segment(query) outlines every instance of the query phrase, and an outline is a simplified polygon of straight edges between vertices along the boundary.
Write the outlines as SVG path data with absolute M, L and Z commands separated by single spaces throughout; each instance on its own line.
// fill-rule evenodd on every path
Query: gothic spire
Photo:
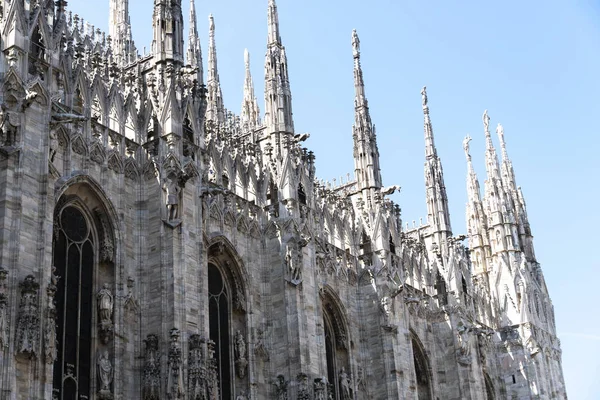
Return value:
M 463 142 L 463 147 L 467 161 L 467 198 L 466 213 L 467 229 L 469 241 L 469 247 L 475 252 L 472 257 L 473 269 L 474 274 L 478 274 L 486 271 L 485 264 L 485 256 L 486 252 L 482 249 L 487 243 L 487 226 L 480 191 L 480 185 L 475 171 L 473 167 L 470 152 L 469 153 L 471 137 L 467 135 Z
M 486 138 L 486 170 L 488 179 L 496 180 L 500 180 L 499 165 L 497 154 L 493 144 L 489 128 L 490 117 L 485 109 L 482 119 L 483 119 L 485 136 Z
M 441 161 L 437 154 L 435 146 L 432 126 L 430 118 L 426 86 L 421 90 L 422 100 L 422 105 L 424 116 L 424 125 L 426 152 L 425 168 L 426 198 L 428 213 L 428 223 L 431 227 L 433 232 L 444 232 L 444 238 L 437 238 L 444 243 L 447 236 L 451 236 L 451 231 L 450 216 L 447 197 L 443 175 L 443 171 Z
M 110 0 L 109 29 L 109 35 L 111 36 L 113 45 L 113 54 L 115 54 L 117 61 L 122 67 L 134 61 L 137 57 L 137 52 L 132 38 L 130 20 L 128 8 L 129 0 Z
M 192 67 L 197 69 L 197 77 L 199 85 L 203 84 L 203 75 L 202 56 L 200 42 L 197 27 L 197 20 L 194 0 L 190 0 L 190 23 L 187 56 L 187 63 Z
M 513 168 L 512 163 L 508 156 L 505 143 L 504 136 L 504 131 L 503 126 L 499 123 L 497 127 L 496 132 L 498 136 L 500 142 L 502 155 L 502 177 L 503 183 L 506 188 L 512 192 L 516 192 L 517 188 L 516 187 L 515 177 Z
M 279 32 L 279 28 L 277 8 L 274 0 L 269 0 L 268 13 L 268 42 L 265 60 L 265 116 L 264 116 L 266 131 L 273 140 L 274 149 L 276 154 L 281 154 L 285 143 L 294 132 L 293 116 L 292 111 L 292 99 L 289 81 L 287 59 L 284 46 L 282 44 Z
M 279 31 L 279 22 L 278 17 L 277 6 L 274 0 L 269 0 L 268 11 L 268 45 L 274 44 L 281 45 L 281 39 Z
M 246 132 L 251 132 L 259 126 L 260 126 L 260 112 L 255 94 L 253 82 L 250 70 L 250 56 L 248 51 L 246 48 L 244 53 L 245 65 L 245 75 L 244 90 L 241 117 L 242 129 Z
M 169 61 L 182 64 L 184 55 L 183 50 L 183 19 L 181 7 L 181 0 L 155 0 L 154 4 L 153 21 L 153 53 L 156 62 Z
M 352 33 L 353 59 L 354 57 L 355 114 L 355 121 L 353 127 L 355 174 L 358 184 L 358 188 L 362 191 L 368 189 L 380 189 L 382 185 L 379 160 L 379 154 L 376 139 L 375 126 L 372 124 L 364 87 L 363 76 L 360 60 L 360 41 L 355 29 Z
M 224 109 L 219 77 L 217 66 L 217 59 L 215 39 L 215 25 L 212 13 L 209 17 L 209 38 L 208 61 L 207 84 L 207 104 L 206 119 L 219 123 L 224 121 Z

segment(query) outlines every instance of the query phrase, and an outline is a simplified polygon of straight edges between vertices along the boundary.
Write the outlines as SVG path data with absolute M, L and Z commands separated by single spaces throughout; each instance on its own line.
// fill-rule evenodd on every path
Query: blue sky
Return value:
M 488 108 L 492 126 L 503 123 L 509 155 L 513 162 L 518 184 L 523 188 L 535 242 L 536 256 L 542 265 L 556 313 L 557 327 L 563 350 L 563 366 L 570 399 L 600 399 L 600 332 L 598 276 L 600 256 L 594 249 L 600 245 L 599 179 L 600 51 L 600 2 L 591 0 L 555 1 L 504 1 L 500 2 L 391 0 L 278 0 L 281 33 L 288 57 L 296 131 L 312 134 L 306 145 L 315 151 L 318 177 L 330 179 L 352 172 L 353 89 L 351 31 L 356 27 L 361 40 L 363 71 L 372 118 L 377 127 L 384 185 L 402 185 L 402 193 L 393 197 L 401 206 L 405 223 L 425 217 L 423 121 L 420 90 L 426 84 L 437 147 L 442 159 L 455 233 L 465 233 L 466 165 L 461 143 L 466 134 L 472 135 L 471 152 L 482 186 L 485 178 L 482 112 Z M 249 48 L 257 96 L 262 105 L 267 0 L 196 1 L 198 23 L 206 62 L 208 13 L 215 16 L 219 69 L 226 108 L 238 111 L 241 105 L 244 71 L 243 50 Z M 129 0 L 135 45 L 150 48 L 152 37 L 152 2 L 148 0 Z M 71 0 L 68 7 L 102 30 L 108 27 L 108 2 Z M 184 18 L 187 30 L 189 1 L 183 0 Z

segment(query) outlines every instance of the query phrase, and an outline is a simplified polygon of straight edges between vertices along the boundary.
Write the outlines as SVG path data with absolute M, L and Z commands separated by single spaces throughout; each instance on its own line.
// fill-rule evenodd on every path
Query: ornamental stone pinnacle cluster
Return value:
M 535 252 L 523 191 L 517 184 L 506 140 L 511 133 L 498 124 L 499 158 L 493 143 L 488 112 L 483 114 L 486 176 L 483 193 L 473 166 L 469 136 L 463 142 L 467 163 L 467 233 L 453 233 L 440 155 L 435 144 L 431 110 L 426 88 L 421 91 L 424 118 L 426 222 L 404 228 L 400 208 L 388 198 L 400 185 L 384 187 L 375 126 L 370 115 L 361 63 L 361 42 L 355 30 L 349 39 L 348 68 L 354 69 L 354 122 L 348 121 L 348 140 L 353 142 L 354 172 L 332 184 L 317 178 L 315 154 L 304 145 L 310 134 L 295 132 L 289 68 L 275 0 L 265 0 L 267 18 L 264 104 L 259 108 L 247 50 L 239 69 L 244 73 L 243 98 L 239 114 L 225 108 L 217 59 L 217 21 L 210 15 L 206 65 L 203 58 L 194 0 L 187 20 L 182 14 L 181 0 L 154 0 L 152 19 L 153 35 L 149 53 L 140 54 L 132 38 L 128 0 L 109 0 L 110 16 L 108 35 L 67 10 L 66 1 L 13 0 L 0 3 L 1 42 L 0 73 L 0 285 L 0 397 L 10 399 L 192 399 L 362 400 L 371 399 L 567 399 L 554 311 Z

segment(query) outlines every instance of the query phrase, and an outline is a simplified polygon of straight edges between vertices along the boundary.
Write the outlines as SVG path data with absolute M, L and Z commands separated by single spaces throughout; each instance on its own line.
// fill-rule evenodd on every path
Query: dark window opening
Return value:
M 209 324 L 210 338 L 215 344 L 215 357 L 216 359 L 221 398 L 224 399 L 230 399 L 232 394 L 231 389 L 232 378 L 230 366 L 229 320 L 229 305 L 227 289 L 220 271 L 216 266 L 209 264 L 208 271 L 209 301 Z
M 389 240 L 389 247 L 390 251 L 392 254 L 396 254 L 395 250 L 396 250 L 392 235 L 390 233 Z
M 55 235 L 53 260 L 57 275 L 61 277 L 58 281 L 55 299 L 57 311 L 57 359 L 54 364 L 53 391 L 57 398 L 63 400 L 89 398 L 90 394 L 92 307 L 94 256 L 93 239 L 85 217 L 80 210 L 72 206 L 67 206 L 60 213 L 58 220 L 59 232 Z
M 439 304 L 443 305 L 447 305 L 448 303 L 446 285 L 444 280 L 438 270 L 436 284 L 436 288 L 438 296 Z
M 418 400 L 431 400 L 431 391 L 429 373 L 429 369 L 426 356 L 417 342 L 413 337 L 412 343 L 413 353 L 413 358 L 416 377 L 417 385 Z
M 300 183 L 298 187 L 298 200 L 300 204 L 305 205 L 307 204 L 307 200 L 305 191 L 302 184 Z
M 227 174 L 222 174 L 222 184 L 225 189 L 229 189 L 229 183 L 230 185 L 229 176 L 228 178 Z

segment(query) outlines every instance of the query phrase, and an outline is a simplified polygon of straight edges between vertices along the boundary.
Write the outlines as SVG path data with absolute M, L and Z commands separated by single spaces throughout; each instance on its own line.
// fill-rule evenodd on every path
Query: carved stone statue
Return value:
M 483 119 L 484 127 L 485 132 L 489 132 L 489 124 L 490 118 L 487 112 L 487 110 L 485 110 L 482 119 Z
M 108 324 L 112 324 L 112 319 L 113 307 L 114 299 L 109 286 L 106 282 L 99 291 L 97 295 L 99 315 L 101 325 L 102 324 L 106 323 Z
M 168 177 L 163 180 L 163 189 L 166 194 L 166 198 L 167 220 L 172 221 L 178 219 L 179 200 L 181 189 L 176 178 L 172 177 Z
M 463 148 L 465 152 L 465 154 L 468 160 L 472 159 L 471 158 L 469 151 L 470 149 L 470 141 L 473 139 L 468 135 L 464 138 L 463 143 Z
M 106 344 L 112 338 L 113 330 L 112 316 L 114 304 L 114 299 L 109 286 L 106 282 L 97 294 L 99 321 L 99 331 L 102 342 Z
M 174 328 L 171 331 L 171 343 L 169 351 L 169 356 L 168 363 L 169 367 L 167 387 L 168 399 L 178 399 L 183 398 L 184 394 L 183 382 L 182 359 L 181 349 L 179 343 L 179 339 L 180 333 L 178 329 Z
M 286 251 L 285 260 L 289 270 L 290 274 L 290 282 L 295 285 L 301 284 L 302 278 L 301 274 L 302 272 L 302 266 L 301 251 L 294 242 L 289 242 L 286 246 Z
M 280 374 L 277 377 L 273 382 L 273 384 L 275 387 L 276 394 L 277 400 L 288 400 L 287 391 L 288 382 L 286 381 L 284 376 Z
M 428 99 L 426 89 L 426 87 L 424 86 L 421 91 L 422 99 L 422 105 L 424 109 L 426 107 L 428 103 Z
M 317 400 L 328 400 L 326 399 L 327 391 L 327 379 L 324 377 L 320 377 L 322 378 L 318 378 L 314 379 L 314 399 Z
M 498 136 L 502 147 L 504 147 L 504 132 L 503 127 L 499 122 L 498 125 L 496 129 L 496 132 Z
M 100 386 L 99 394 L 101 398 L 112 398 L 111 388 L 111 384 L 113 379 L 113 367 L 110 360 L 109 355 L 107 349 L 101 352 L 97 362 L 98 378 L 99 388 Z
M 142 393 L 143 400 L 160 400 L 160 362 L 158 354 L 158 338 L 155 334 L 150 334 L 145 341 L 146 349 Z
M 235 351 L 236 359 L 235 361 L 238 377 L 243 379 L 246 375 L 246 370 L 248 363 L 246 356 L 246 343 L 243 335 L 240 330 L 237 330 L 235 336 Z
M 458 361 L 462 364 L 467 365 L 471 363 L 470 350 L 469 339 L 469 335 L 471 331 L 471 328 L 467 327 L 463 322 L 459 322 L 457 329 L 457 340 L 459 348 L 457 354 Z
M 206 361 L 202 353 L 202 347 L 204 340 L 197 334 L 190 335 L 189 344 L 188 371 L 188 398 L 191 400 L 208 400 L 206 373 L 207 375 Z
M 34 275 L 28 275 L 20 285 L 21 291 L 21 299 L 19 309 L 19 318 L 17 326 L 17 353 L 27 354 L 32 357 L 38 355 L 39 337 L 38 295 L 39 284 L 36 281 Z
M 359 38 L 355 29 L 352 32 L 352 40 L 353 54 L 354 58 L 356 58 L 360 57 L 360 42 Z
M 341 368 L 339 375 L 340 395 L 342 400 L 348 400 L 352 399 L 351 393 L 352 393 L 351 385 L 351 381 L 349 377 L 346 372 L 344 367 Z

